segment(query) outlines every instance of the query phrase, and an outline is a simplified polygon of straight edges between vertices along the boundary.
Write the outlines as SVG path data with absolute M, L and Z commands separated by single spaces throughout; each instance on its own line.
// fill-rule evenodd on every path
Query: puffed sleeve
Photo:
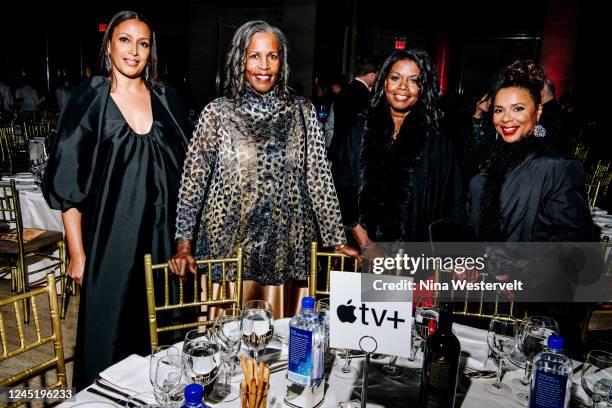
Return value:
M 542 229 L 546 231 L 550 241 L 557 242 L 578 242 L 593 241 L 595 237 L 593 223 L 584 188 L 584 174 L 581 164 L 574 160 L 567 160 L 560 169 L 556 184 L 547 196 L 543 207 L 543 215 L 541 219 L 544 226 Z
M 309 101 L 302 100 L 303 110 L 307 133 L 307 184 L 314 211 L 316 215 L 323 246 L 332 246 L 346 242 L 338 200 L 329 165 L 327 158 L 324 135 L 319 125 L 314 107 Z
M 215 165 L 217 157 L 217 143 L 218 113 L 219 109 L 217 103 L 213 101 L 205 107 L 201 114 L 189 147 L 184 165 L 177 207 L 176 234 L 175 238 L 177 242 L 193 239 L 194 230 L 201 205 L 206 193 L 209 177 Z
M 88 201 L 95 187 L 95 170 L 97 166 L 99 153 L 99 124 L 105 108 L 105 86 L 94 88 L 86 82 L 73 91 L 67 105 L 62 114 L 58 123 L 54 143 L 50 152 L 41 188 L 47 202 L 51 208 L 66 211 L 71 208 L 76 208 L 81 210 L 89 205 Z

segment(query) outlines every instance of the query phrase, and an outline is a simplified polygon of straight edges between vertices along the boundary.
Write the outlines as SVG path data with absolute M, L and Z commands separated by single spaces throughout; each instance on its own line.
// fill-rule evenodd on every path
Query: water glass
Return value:
M 203 331 L 200 329 L 195 329 L 188 333 L 183 347 L 184 367 L 185 374 L 189 383 L 197 383 L 205 386 L 213 382 L 217 376 L 221 362 L 220 347 L 211 331 Z
M 154 393 L 156 401 L 162 406 L 172 408 L 177 408 L 182 405 L 184 398 L 184 389 L 187 383 L 187 380 L 184 375 L 183 358 L 171 355 L 159 358 L 156 366 L 153 385 Z
M 589 352 L 586 360 L 582 368 L 581 377 L 581 383 L 584 390 L 592 401 L 592 407 L 609 406 L 612 402 L 612 353 L 600 350 L 594 350 Z
M 211 398 L 217 401 L 232 401 L 236 399 L 240 396 L 240 391 L 238 387 L 229 384 L 229 379 L 236 374 L 238 370 L 236 368 L 239 362 L 238 355 L 241 343 L 241 317 L 239 313 L 233 309 L 224 309 L 215 321 L 213 327 L 214 335 L 220 347 L 221 353 L 221 363 L 225 381 L 216 383 L 212 393 Z
M 272 307 L 269 303 L 263 300 L 253 300 L 245 303 L 242 314 L 241 323 L 242 341 L 253 353 L 254 359 L 258 362 L 258 353 L 266 347 L 272 339 L 274 331 Z
M 490 350 L 493 354 L 497 363 L 497 373 L 495 383 L 487 387 L 487 391 L 496 395 L 511 395 L 511 390 L 509 386 L 501 383 L 501 378 L 504 360 L 516 346 L 516 338 L 517 324 L 515 319 L 508 315 L 495 315 L 491 320 L 488 331 L 487 338 L 487 342 Z

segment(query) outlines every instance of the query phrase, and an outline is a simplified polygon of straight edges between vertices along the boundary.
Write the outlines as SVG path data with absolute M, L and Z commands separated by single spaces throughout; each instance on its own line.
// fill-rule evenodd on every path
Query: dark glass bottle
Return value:
M 425 345 L 420 394 L 420 402 L 422 407 L 435 408 L 441 407 L 450 408 L 454 407 L 459 366 L 460 350 L 460 344 L 458 339 L 452 332 L 453 309 L 451 303 L 442 303 L 439 309 L 438 325 L 436 331 L 427 338 Z

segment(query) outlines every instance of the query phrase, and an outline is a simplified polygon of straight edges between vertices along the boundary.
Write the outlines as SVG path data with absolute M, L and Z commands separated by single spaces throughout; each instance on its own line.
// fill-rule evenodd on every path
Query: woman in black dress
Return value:
M 440 109 L 440 90 L 436 70 L 428 54 L 420 50 L 405 50 L 392 53 L 384 63 L 375 86 L 366 122 L 361 151 L 362 183 L 359 194 L 359 220 L 353 228 L 353 234 L 362 248 L 369 246 L 376 242 L 421 242 L 430 240 L 429 228 L 432 222 L 444 218 L 462 221 L 464 210 L 463 196 L 458 165 L 442 122 L 442 113 Z
M 148 332 L 143 261 L 145 253 L 153 253 L 154 262 L 167 260 L 172 253 L 176 200 L 189 132 L 183 111 L 173 91 L 157 82 L 155 36 L 149 24 L 142 16 L 130 11 L 122 11 L 113 17 L 104 36 L 101 54 L 102 76 L 92 78 L 75 89 L 59 121 L 57 138 L 50 157 L 43 186 L 45 198 L 51 207 L 62 211 L 70 258 L 68 273 L 81 287 L 74 378 L 76 388 L 81 389 L 91 383 L 103 369 L 133 353 L 148 354 Z

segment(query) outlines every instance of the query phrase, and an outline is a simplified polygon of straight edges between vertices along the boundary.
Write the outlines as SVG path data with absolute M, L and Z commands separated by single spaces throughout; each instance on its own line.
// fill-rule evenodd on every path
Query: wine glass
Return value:
M 531 380 L 532 364 L 533 360 L 537 354 L 545 349 L 547 338 L 556 332 L 546 327 L 542 326 L 537 322 L 525 321 L 520 323 L 517 335 L 517 343 L 520 350 L 525 357 L 525 364 L 524 375 L 521 380 L 513 379 L 512 384 L 525 390 L 516 394 L 515 399 L 522 405 L 527 406 L 529 398 L 528 388 L 530 384 Z
M 211 396 L 214 400 L 227 402 L 237 399 L 240 395 L 240 391 L 237 386 L 233 386 L 229 384 L 229 378 L 235 375 L 237 371 L 236 368 L 239 360 L 238 355 L 240 348 L 242 335 L 241 330 L 241 316 L 235 309 L 223 309 L 215 321 L 213 327 L 214 334 L 221 350 L 221 364 L 223 368 L 224 378 L 223 383 L 217 382 L 214 387 Z
M 508 315 L 495 315 L 491 320 L 488 331 L 487 337 L 487 341 L 489 348 L 496 359 L 497 365 L 497 373 L 495 382 L 487 387 L 487 391 L 496 395 L 511 395 L 511 390 L 509 386 L 501 383 L 501 378 L 503 367 L 504 357 L 507 357 L 512 350 L 516 347 L 516 320 L 512 317 Z
M 189 383 L 197 383 L 206 386 L 216 379 L 221 362 L 220 347 L 211 331 L 209 330 L 203 331 L 199 328 L 191 331 L 187 334 L 183 349 L 184 365 L 185 374 Z
M 555 333 L 559 333 L 558 324 L 556 320 L 552 318 L 545 316 L 543 316 L 539 315 L 529 316 L 528 320 L 533 323 L 540 326 L 550 330 L 554 332 Z
M 263 300 L 252 300 L 247 302 L 246 301 L 242 314 L 241 324 L 242 340 L 244 343 L 253 353 L 254 358 L 257 363 L 258 355 L 259 351 L 265 349 L 272 339 L 274 331 L 272 308 L 270 304 Z
M 152 385 L 154 384 L 155 380 L 155 375 L 158 362 L 160 358 L 168 356 L 174 356 L 177 358 L 181 358 L 181 353 L 177 347 L 169 345 L 162 345 L 153 347 L 151 355 L 149 357 L 149 378 Z
M 186 380 L 184 374 L 183 360 L 181 356 L 170 355 L 159 358 L 156 366 L 153 384 L 154 395 L 157 402 L 164 407 L 177 408 L 182 406 L 184 389 L 186 385 Z
M 582 368 L 581 377 L 581 383 L 584 390 L 592 401 L 592 407 L 598 407 L 602 402 L 604 406 L 608 406 L 612 401 L 612 353 L 600 350 L 594 350 L 589 352 L 586 360 Z

